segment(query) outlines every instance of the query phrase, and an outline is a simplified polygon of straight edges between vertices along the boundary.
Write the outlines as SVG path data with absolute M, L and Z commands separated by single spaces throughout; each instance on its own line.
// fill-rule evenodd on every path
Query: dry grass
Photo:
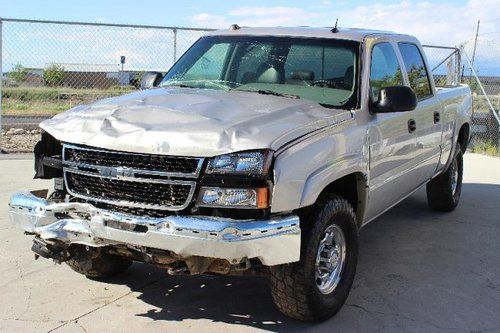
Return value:
M 61 88 L 37 87 L 7 87 L 2 89 L 2 111 L 4 115 L 38 115 L 43 116 L 54 115 L 65 111 L 77 105 L 89 103 L 103 98 L 121 95 L 133 91 L 133 88 L 127 87 L 123 88 L 119 87 L 107 89 L 83 89 Z

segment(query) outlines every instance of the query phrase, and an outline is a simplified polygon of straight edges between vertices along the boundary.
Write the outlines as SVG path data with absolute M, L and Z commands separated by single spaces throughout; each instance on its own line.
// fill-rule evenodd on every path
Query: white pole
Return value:
M 173 52 L 174 64 L 177 60 L 177 30 L 175 27 L 173 30 Z
M 3 42 L 2 36 L 3 38 L 2 31 L 2 20 L 0 17 L 0 153 L 2 153 L 1 145 L 2 133 L 2 93 L 3 75 L 2 56 L 2 40 Z
M 471 63 L 471 67 L 473 67 L 474 66 L 476 51 L 478 37 L 480 22 L 480 20 L 478 20 L 477 25 L 475 37 L 474 42 L 472 57 Z
M 472 73 L 481 91 L 485 97 L 490 109 L 490 110 L 493 114 L 498 124 L 500 125 L 500 117 L 497 113 L 487 94 L 486 93 L 484 88 L 474 68 L 468 55 L 464 51 L 464 54 L 469 65 Z M 499 128 L 499 133 L 500 131 L 500 126 Z

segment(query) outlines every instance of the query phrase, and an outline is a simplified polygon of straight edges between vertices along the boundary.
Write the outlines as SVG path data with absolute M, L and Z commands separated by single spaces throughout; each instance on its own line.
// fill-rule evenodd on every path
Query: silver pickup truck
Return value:
M 467 85 L 436 88 L 420 43 L 412 36 L 356 29 L 300 28 L 241 28 L 235 25 L 229 29 L 209 33 L 197 41 L 166 74 L 148 73 L 142 78 L 143 90 L 71 109 L 41 123 L 42 138 L 35 148 L 35 178 L 54 179 L 54 189 L 15 193 L 10 200 L 10 219 L 34 239 L 32 250 L 39 256 L 67 263 L 72 269 L 91 278 L 105 278 L 123 272 L 135 261 L 150 263 L 167 270 L 171 274 L 268 274 L 273 298 L 280 310 L 288 316 L 309 321 L 323 320 L 335 314 L 345 302 L 354 279 L 357 262 L 359 229 L 426 184 L 429 207 L 439 211 L 452 211 L 460 199 L 464 153 L 469 142 L 472 96 Z

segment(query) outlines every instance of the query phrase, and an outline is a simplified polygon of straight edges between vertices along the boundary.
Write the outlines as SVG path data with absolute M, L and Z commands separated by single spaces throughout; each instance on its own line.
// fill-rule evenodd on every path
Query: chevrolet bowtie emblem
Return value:
M 104 167 L 100 169 L 100 173 L 102 176 L 114 178 L 134 177 L 134 175 L 133 170 L 129 169 L 130 168 L 114 167 Z

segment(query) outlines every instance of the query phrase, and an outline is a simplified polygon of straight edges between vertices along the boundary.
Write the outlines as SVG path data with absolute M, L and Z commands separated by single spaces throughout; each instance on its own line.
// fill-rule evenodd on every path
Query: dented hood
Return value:
M 76 107 L 41 123 L 40 127 L 62 142 L 71 143 L 122 151 L 184 156 L 208 157 L 237 151 L 268 148 L 275 150 L 287 143 L 305 134 L 348 119 L 352 117 L 350 111 L 325 108 L 311 101 L 259 94 L 251 92 L 182 88 L 158 88 L 102 100 L 95 103 Z

